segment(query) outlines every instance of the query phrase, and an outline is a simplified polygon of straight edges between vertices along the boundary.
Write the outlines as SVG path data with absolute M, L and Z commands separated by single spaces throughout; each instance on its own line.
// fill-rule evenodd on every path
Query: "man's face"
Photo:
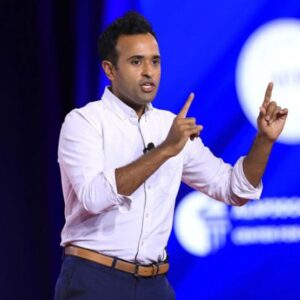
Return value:
M 157 92 L 160 80 L 161 69 L 160 62 L 160 57 L 158 45 L 156 39 L 149 33 L 145 34 L 127 35 L 120 36 L 117 42 L 116 48 L 118 55 L 117 67 L 113 67 L 111 82 L 112 80 L 112 90 L 115 95 L 128 105 L 135 109 L 138 114 L 142 113 L 145 105 L 153 100 Z

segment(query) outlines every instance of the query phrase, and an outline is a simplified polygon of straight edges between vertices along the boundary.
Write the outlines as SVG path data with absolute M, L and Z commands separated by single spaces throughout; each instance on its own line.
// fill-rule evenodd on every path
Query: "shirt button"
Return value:
M 146 213 L 146 218 L 150 217 L 149 216 L 149 213 Z
M 148 185 L 147 188 L 149 191 L 151 189 L 151 185 Z

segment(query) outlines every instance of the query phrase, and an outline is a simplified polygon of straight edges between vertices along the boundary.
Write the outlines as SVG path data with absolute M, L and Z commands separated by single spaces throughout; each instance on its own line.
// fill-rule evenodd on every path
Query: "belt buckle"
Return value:
M 135 264 L 134 275 L 135 277 L 139 277 L 138 271 L 139 267 L 139 265 L 137 264 Z
M 155 263 L 157 264 L 152 264 L 152 270 L 153 268 L 152 277 L 156 277 L 154 276 L 158 275 L 159 271 L 159 263 Z
M 151 273 L 150 277 L 154 277 L 158 275 L 159 274 L 160 266 L 161 263 L 157 262 L 159 263 L 154 263 L 150 265 L 147 266 L 150 268 L 152 267 L 152 275 Z M 139 277 L 141 276 L 138 274 L 140 265 L 136 264 L 135 265 L 134 272 L 134 276 Z

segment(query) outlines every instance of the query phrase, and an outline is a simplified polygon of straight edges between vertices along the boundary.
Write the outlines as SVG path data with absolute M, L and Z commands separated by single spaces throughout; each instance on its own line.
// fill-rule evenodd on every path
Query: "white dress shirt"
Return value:
M 211 197 L 229 204 L 237 204 L 237 196 L 250 199 L 259 199 L 263 185 L 254 188 L 247 180 L 243 172 L 242 163 L 243 157 L 233 167 L 214 156 L 208 148 L 204 146 L 200 138 L 188 142 L 180 153 L 167 161 L 129 197 L 118 194 L 115 179 L 115 169 L 126 165 L 143 155 L 143 149 L 151 142 L 158 146 L 164 141 L 172 124 L 175 115 L 167 111 L 155 109 L 149 104 L 139 121 L 135 111 L 120 100 L 106 88 L 102 100 L 88 103 L 85 107 L 71 111 L 66 117 L 61 130 L 58 153 L 65 207 L 65 225 L 62 232 L 62 246 L 71 244 L 86 248 L 123 259 L 147 264 L 153 262 L 163 260 L 165 256 L 165 249 L 171 230 L 173 219 L 175 200 L 181 181 Z

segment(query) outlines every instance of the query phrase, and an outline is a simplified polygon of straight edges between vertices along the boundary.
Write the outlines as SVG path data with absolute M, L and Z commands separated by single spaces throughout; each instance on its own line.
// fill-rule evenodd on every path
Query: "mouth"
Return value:
M 156 88 L 156 86 L 154 82 L 150 81 L 145 81 L 147 82 L 142 82 L 140 85 L 143 92 L 148 93 L 149 93 L 153 92 Z

